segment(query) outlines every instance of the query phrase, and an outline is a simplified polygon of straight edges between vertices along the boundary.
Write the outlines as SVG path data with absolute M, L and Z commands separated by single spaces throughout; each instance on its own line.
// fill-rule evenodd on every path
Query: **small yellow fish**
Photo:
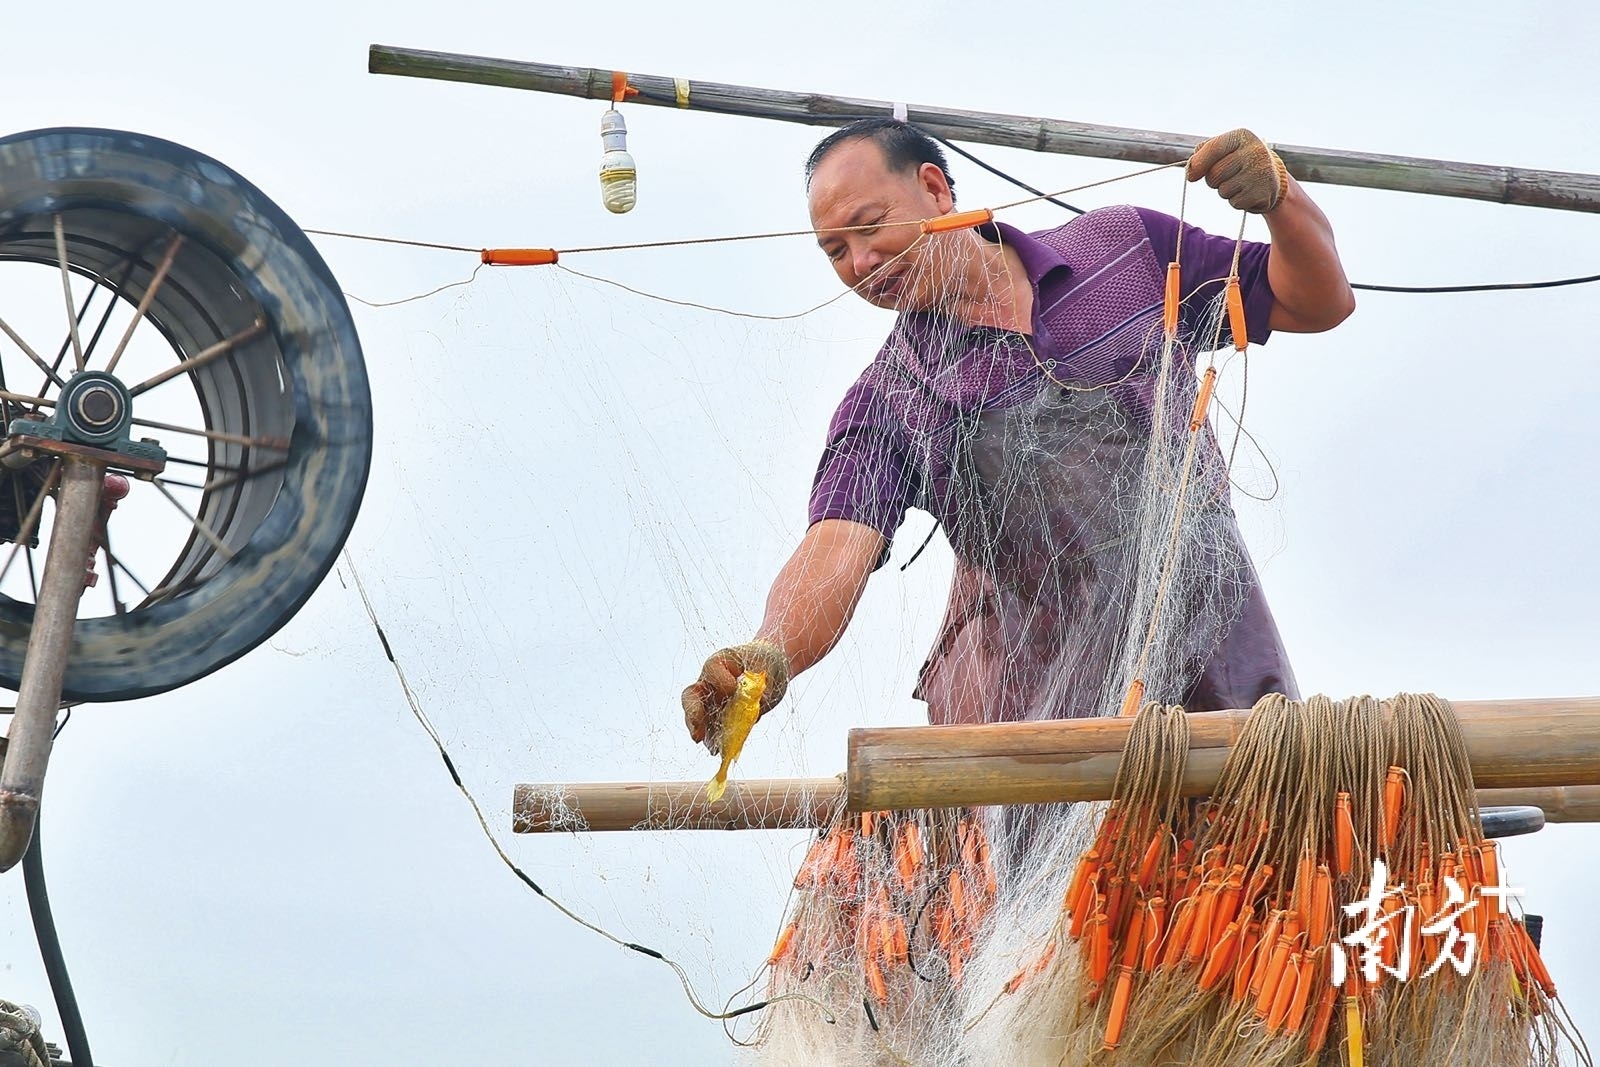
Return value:
M 734 696 L 730 700 L 724 713 L 721 731 L 721 763 L 718 771 L 706 788 L 707 800 L 715 802 L 724 794 L 731 765 L 738 757 L 744 743 L 760 714 L 760 703 L 766 684 L 766 672 L 744 671 L 738 680 Z

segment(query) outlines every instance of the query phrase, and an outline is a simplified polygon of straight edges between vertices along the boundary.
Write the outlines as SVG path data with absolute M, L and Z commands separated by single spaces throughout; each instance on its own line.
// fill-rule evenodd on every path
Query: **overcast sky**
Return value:
M 609 217 L 598 201 L 599 102 L 366 74 L 366 46 L 378 43 L 1199 134 L 1245 125 L 1280 143 L 1600 172 L 1592 81 L 1600 12 L 1586 3 L 1324 5 L 808 3 L 775 14 L 753 4 L 438 4 L 112 5 L 97 1 L 7 10 L 0 130 L 103 125 L 167 137 L 219 158 L 258 185 L 302 225 L 470 245 L 589 245 L 803 227 L 799 165 L 820 130 L 630 106 L 641 203 L 631 216 Z M 722 1004 L 761 963 L 778 923 L 802 836 L 752 833 L 516 839 L 506 831 L 513 782 L 707 778 L 715 765 L 682 737 L 676 694 L 711 648 L 749 636 L 771 575 L 803 531 L 805 497 L 827 416 L 891 322 L 853 298 L 798 321 L 769 323 L 678 308 L 544 268 L 481 273 L 475 285 L 388 310 L 355 306 L 376 402 L 375 469 L 351 551 L 403 667 L 513 857 L 541 884 L 605 927 L 682 960 L 706 1002 Z M 409 710 L 342 565 L 296 621 L 243 661 L 177 693 L 77 712 L 53 752 L 43 824 L 49 887 L 97 1063 L 130 1065 L 731 1063 L 735 1051 L 658 962 L 621 951 L 557 914 L 504 870 Z M 1304 689 L 1335 696 L 1426 689 L 1459 699 L 1597 694 L 1596 649 L 1594 287 L 1470 296 L 1362 295 L 1356 316 L 1328 336 L 1276 338 L 1252 356 L 1247 424 L 1264 449 L 1248 484 L 1280 491 L 1239 511 Z M 1316 186 L 1354 281 L 1407 284 L 1534 280 L 1600 271 L 1592 217 Z M 917 721 L 908 689 L 942 607 L 948 552 L 875 576 L 853 633 L 754 739 L 736 774 L 825 775 L 841 771 L 850 725 Z M 805 239 L 569 258 L 571 267 L 675 298 L 769 315 L 800 311 L 838 293 L 822 256 Z M 1546 919 L 1546 956 L 1575 1016 L 1600 1034 L 1600 926 L 1592 907 L 1600 829 L 1555 826 L 1506 848 L 1512 880 Z M 474 257 L 318 239 L 345 289 L 372 300 L 394 299 L 468 276 Z M 0 878 L 0 996 L 39 1005 L 61 1041 L 16 872 Z M 1133 167 L 981 148 L 983 157 L 1051 190 L 1127 172 Z M 1166 175 L 1082 193 L 1084 206 L 1128 200 L 1175 213 L 1179 186 Z M 954 167 L 965 206 L 1015 200 L 1016 193 L 959 161 Z M 1191 197 L 1189 217 L 1227 234 L 1238 217 L 1208 197 Z M 931 525 L 914 513 L 893 550 L 901 563 Z M 1034 229 L 1063 221 L 1054 208 L 1008 216 Z

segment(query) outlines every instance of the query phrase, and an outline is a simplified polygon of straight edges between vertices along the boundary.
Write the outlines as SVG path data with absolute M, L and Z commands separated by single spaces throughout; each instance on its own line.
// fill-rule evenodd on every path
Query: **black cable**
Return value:
M 1443 286 L 1402 286 L 1359 283 L 1349 283 L 1352 289 L 1366 291 L 1412 294 L 1440 294 L 1541 289 L 1600 282 L 1600 274 L 1536 282 L 1490 283 Z M 963 157 L 993 174 L 1051 203 L 1081 215 L 1083 210 L 1052 197 L 989 164 L 967 151 L 929 131 L 921 131 Z
M 1445 286 L 1414 287 L 1351 283 L 1351 289 L 1370 291 L 1415 294 L 1450 293 L 1466 293 L 1496 291 L 1539 289 L 1600 282 L 1600 274 L 1592 275 L 1545 281 L 1513 283 L 1491 283 Z
M 938 135 L 926 130 L 921 131 L 952 151 L 992 174 L 1050 203 L 1079 215 L 1086 214 L 1085 210 L 1070 204 L 1040 190 L 986 162 L 975 155 Z
M 42 861 L 40 820 L 36 811 L 33 836 L 22 861 L 26 894 L 42 961 L 53 992 L 73 1067 L 94 1067 L 81 1016 L 64 960 L 49 904 Z
M 1552 280 L 1532 282 L 1490 283 L 1443 286 L 1405 286 L 1351 283 L 1351 289 L 1366 291 L 1412 294 L 1439 294 L 1541 289 L 1600 282 L 1600 274 Z M 1051 203 L 1081 215 L 1084 210 L 1059 200 L 993 166 L 931 131 L 922 130 L 926 134 L 979 167 Z

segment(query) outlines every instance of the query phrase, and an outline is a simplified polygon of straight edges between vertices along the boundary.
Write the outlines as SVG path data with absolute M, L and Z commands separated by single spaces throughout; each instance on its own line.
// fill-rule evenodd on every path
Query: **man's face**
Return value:
M 875 306 L 903 311 L 932 307 L 940 289 L 927 244 L 915 222 L 951 211 L 954 202 L 943 176 L 934 164 L 923 164 L 916 172 L 893 172 L 887 167 L 881 148 L 869 139 L 857 139 L 836 146 L 815 169 L 808 192 L 812 226 L 819 231 L 818 242 L 841 280 Z M 824 232 L 843 227 L 867 227 L 846 232 Z

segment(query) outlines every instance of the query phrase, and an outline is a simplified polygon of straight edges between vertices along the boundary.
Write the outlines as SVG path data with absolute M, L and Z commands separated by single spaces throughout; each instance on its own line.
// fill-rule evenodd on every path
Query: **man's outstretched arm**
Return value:
M 885 537 L 872 527 L 846 520 L 832 519 L 815 522 L 773 583 L 757 638 L 775 643 L 787 656 L 792 674 L 799 674 L 823 658 L 839 641 L 885 546 Z
M 682 692 L 686 725 L 692 738 L 715 750 L 721 717 L 740 674 L 747 669 L 765 671 L 769 680 L 761 702 L 763 714 L 783 698 L 789 679 L 818 662 L 838 643 L 885 548 L 885 537 L 872 527 L 845 520 L 827 519 L 812 525 L 773 583 L 767 599 L 765 615 L 753 641 L 717 651 L 706 661 L 699 678 Z

